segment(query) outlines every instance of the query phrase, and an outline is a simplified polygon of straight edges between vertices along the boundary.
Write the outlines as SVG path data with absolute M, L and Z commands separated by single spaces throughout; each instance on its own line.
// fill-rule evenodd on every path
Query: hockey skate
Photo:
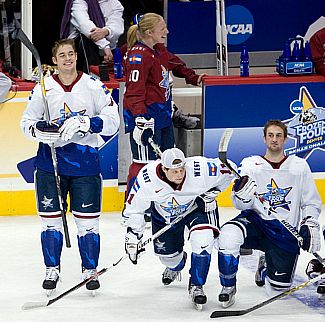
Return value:
M 219 295 L 219 302 L 221 302 L 222 307 L 226 308 L 234 304 L 235 302 L 236 286 L 231 286 L 233 287 L 222 287 L 222 289 Z
M 53 294 L 55 290 L 58 282 L 60 278 L 60 267 L 58 266 L 54 266 L 56 267 L 46 267 L 46 275 L 42 285 L 43 289 L 45 289 L 48 297 L 52 295 L 52 292 Z
M 321 280 L 318 285 L 317 287 L 317 291 L 318 297 L 320 300 L 325 301 L 325 281 Z
M 88 282 L 87 281 L 86 286 L 87 290 L 88 290 L 92 291 L 92 295 L 95 296 L 95 291 L 100 288 L 100 284 L 97 275 L 97 270 L 95 269 L 88 269 L 82 268 L 82 280 L 85 280 L 93 276 L 96 276 Z
M 200 311 L 202 310 L 204 304 L 206 304 L 207 300 L 207 298 L 203 290 L 203 286 L 198 286 L 190 284 L 188 289 L 189 293 L 189 297 L 190 297 L 195 308 Z
M 266 270 L 266 266 L 265 255 L 264 253 L 260 255 L 259 259 L 258 266 L 257 270 L 255 274 L 255 282 L 257 286 L 261 287 L 265 285 Z
M 181 272 L 179 271 L 174 271 L 167 267 L 166 268 L 162 275 L 162 282 L 164 285 L 168 285 L 170 284 L 177 279 L 179 281 L 181 281 Z

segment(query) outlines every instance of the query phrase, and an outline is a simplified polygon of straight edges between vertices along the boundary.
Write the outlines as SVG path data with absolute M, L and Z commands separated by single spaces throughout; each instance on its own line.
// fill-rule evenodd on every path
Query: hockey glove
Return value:
M 132 263 L 136 265 L 139 257 L 139 254 L 146 250 L 140 245 L 142 244 L 141 240 L 143 235 L 139 235 L 133 231 L 130 227 L 127 227 L 127 232 L 125 236 L 125 249 Z
M 78 115 L 79 116 L 74 116 L 67 119 L 63 124 L 60 130 L 62 141 L 67 141 L 71 139 L 76 133 L 80 132 L 84 134 L 88 132 L 90 128 L 90 119 L 88 116 L 84 116 Z
M 307 276 L 311 279 L 316 277 L 320 275 L 325 273 L 325 266 L 320 262 L 316 259 L 312 259 L 308 264 L 305 271 Z
M 216 198 L 220 191 L 216 189 L 205 192 L 196 198 L 196 203 L 198 207 L 198 210 L 204 212 L 209 212 L 214 211 L 217 207 L 217 205 Z
M 300 235 L 303 239 L 302 249 L 312 253 L 316 252 L 320 250 L 321 243 L 320 234 L 320 226 L 318 220 L 310 216 L 308 216 L 302 220 L 299 232 Z
M 235 197 L 242 201 L 242 202 L 247 203 L 251 201 L 253 199 L 256 192 L 257 186 L 255 181 L 251 178 L 246 175 L 239 178 L 241 179 L 236 179 L 234 183 L 233 190 Z
M 56 142 L 60 137 L 59 127 L 57 124 L 46 122 L 48 121 L 38 121 L 34 126 L 30 127 L 30 131 L 32 136 L 38 141 L 47 144 L 51 144 Z
M 150 118 L 148 121 L 145 117 L 136 117 L 135 121 L 136 125 L 133 131 L 133 138 L 138 145 L 142 145 L 146 146 L 150 143 L 148 141 L 150 137 L 152 137 L 154 133 L 154 118 Z

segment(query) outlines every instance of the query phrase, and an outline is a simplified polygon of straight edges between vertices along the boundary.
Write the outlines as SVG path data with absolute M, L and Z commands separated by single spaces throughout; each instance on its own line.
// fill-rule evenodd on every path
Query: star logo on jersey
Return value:
M 284 123 L 288 126 L 288 137 L 294 140 L 294 146 L 284 150 L 287 155 L 296 154 L 296 155 L 306 159 L 316 150 L 325 151 L 325 109 L 318 106 L 305 86 L 300 87 L 299 99 L 291 102 L 290 106 L 290 110 L 295 116 Z
M 156 239 L 155 242 L 157 252 L 165 251 L 166 250 L 165 243 L 166 242 L 162 242 L 158 239 Z
M 48 208 L 53 208 L 53 198 L 47 198 L 44 194 L 43 200 L 40 202 L 43 204 L 43 208 L 46 210 Z
M 162 65 L 161 64 L 162 72 L 162 78 L 164 78 L 160 81 L 159 86 L 165 89 L 165 95 L 166 101 L 168 100 L 170 95 L 169 84 L 169 74 L 167 69 Z
M 72 111 L 70 107 L 69 107 L 65 102 L 63 106 L 60 110 L 60 117 L 52 120 L 52 123 L 56 124 L 59 126 L 61 126 L 64 122 L 67 119 L 71 117 L 80 115 L 82 116 L 85 114 L 86 110 L 87 109 L 83 109 L 78 111 Z
M 178 203 L 177 200 L 173 197 L 171 202 L 168 202 L 166 206 L 161 205 L 161 208 L 168 214 L 164 216 L 167 218 L 169 218 L 170 221 L 174 220 L 176 217 L 186 212 L 189 208 L 192 202 L 191 201 L 183 205 Z
M 269 203 L 269 206 L 273 209 L 277 209 L 275 208 L 281 207 L 289 211 L 290 211 L 289 204 L 291 204 L 291 201 L 286 201 L 285 199 L 289 192 L 291 191 L 292 187 L 282 188 L 278 186 L 273 178 L 271 178 L 271 183 L 267 185 L 267 192 L 259 194 L 261 198 Z

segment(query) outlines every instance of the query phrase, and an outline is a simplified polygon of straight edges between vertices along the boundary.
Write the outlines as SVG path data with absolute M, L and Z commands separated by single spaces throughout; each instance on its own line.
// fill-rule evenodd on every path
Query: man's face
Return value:
M 161 19 L 152 30 L 151 30 L 149 35 L 151 36 L 154 43 L 154 44 L 161 43 L 165 43 L 167 35 L 169 32 L 163 19 Z
M 185 167 L 181 167 L 176 169 L 167 169 L 163 167 L 163 170 L 168 180 L 173 183 L 178 184 L 182 183 L 183 180 L 185 176 Z
M 63 71 L 76 70 L 76 67 L 77 55 L 72 46 L 70 45 L 63 45 L 59 47 L 55 57 L 52 57 L 53 63 L 57 65 L 59 71 Z
M 282 129 L 278 126 L 272 125 L 267 128 L 266 135 L 264 139 L 266 145 L 268 150 L 272 152 L 279 152 L 283 151 L 283 147 L 285 142 L 286 142 L 286 138 L 284 137 L 284 133 Z

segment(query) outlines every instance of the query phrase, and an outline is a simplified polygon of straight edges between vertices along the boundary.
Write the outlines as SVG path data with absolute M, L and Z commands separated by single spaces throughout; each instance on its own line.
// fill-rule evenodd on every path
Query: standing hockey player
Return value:
M 54 143 L 57 159 L 58 172 L 60 180 L 64 210 L 67 211 L 67 193 L 70 197 L 70 208 L 78 229 L 78 243 L 82 264 L 83 280 L 95 274 L 98 263 L 100 247 L 99 222 L 101 207 L 102 181 L 101 177 L 98 150 L 98 135 L 113 135 L 119 128 L 119 117 L 116 104 L 112 98 L 108 89 L 100 81 L 81 72 L 77 72 L 76 67 L 77 56 L 73 40 L 57 40 L 52 49 L 53 63 L 57 65 L 58 73 L 45 79 L 46 98 L 48 102 L 50 118 L 50 123 L 45 120 L 45 112 L 43 103 L 41 86 L 37 84 L 32 93 L 21 121 L 21 127 L 26 137 L 38 141 L 39 146 L 35 162 L 35 176 L 37 207 L 42 226 L 41 241 L 46 273 L 43 288 L 49 292 L 54 290 L 59 279 L 61 251 L 63 242 L 62 221 L 51 153 L 50 144 Z M 100 287 L 98 279 L 93 279 L 85 286 L 90 290 L 94 290 Z
M 194 305 L 200 308 L 208 301 L 203 289 L 208 273 L 214 240 L 218 235 L 218 219 L 215 213 L 216 207 L 215 197 L 217 192 L 222 191 L 228 187 L 233 177 L 229 170 L 217 159 L 207 159 L 203 157 L 194 157 L 185 159 L 183 152 L 176 148 L 164 150 L 160 159 L 148 164 L 140 171 L 133 185 L 128 198 L 125 211 L 129 218 L 127 232 L 125 239 L 125 247 L 131 261 L 136 264 L 138 259 L 139 247 L 145 226 L 144 215 L 146 209 L 152 204 L 152 233 L 155 233 L 180 216 L 185 217 L 154 241 L 154 252 L 166 267 L 162 276 L 162 283 L 167 286 L 180 276 L 180 271 L 184 268 L 187 255 L 183 250 L 184 242 L 184 230 L 186 226 L 189 230 L 189 239 L 192 247 L 190 277 L 188 290 Z
M 318 217 L 321 211 L 321 201 L 314 182 L 309 166 L 305 160 L 293 155 L 285 157 L 283 147 L 287 137 L 287 127 L 280 120 L 269 120 L 264 128 L 264 139 L 266 146 L 266 152 L 264 156 L 253 156 L 243 159 L 240 170 L 241 178 L 236 180 L 233 187 L 232 200 L 235 207 L 242 211 L 239 215 L 222 226 L 219 239 L 219 246 L 218 263 L 222 288 L 219 299 L 223 307 L 228 307 L 234 303 L 236 290 L 236 275 L 238 268 L 240 248 L 256 249 L 266 253 L 260 257 L 259 266 L 255 277 L 257 286 L 266 286 L 266 291 L 271 294 L 273 290 L 282 292 L 290 288 L 294 273 L 299 252 L 298 242 L 288 231 L 279 220 L 274 218 L 271 211 L 276 211 L 279 217 L 285 220 L 298 230 L 303 239 L 302 249 L 312 252 L 317 252 L 320 248 L 320 238 Z M 268 207 L 263 207 L 262 199 Z
M 128 49 L 125 61 L 126 88 L 123 101 L 124 111 L 125 131 L 130 134 L 130 142 L 133 162 L 130 166 L 127 181 L 126 199 L 133 182 L 141 168 L 151 160 L 156 160 L 157 156 L 151 147 L 143 144 L 141 137 L 143 132 L 147 130 L 151 132 L 155 141 L 160 147 L 163 152 L 166 149 L 174 147 L 175 142 L 174 138 L 172 122 L 172 113 L 169 78 L 169 72 L 172 71 L 175 76 L 185 78 L 186 82 L 193 85 L 200 85 L 202 78 L 205 74 L 198 75 L 176 56 L 170 53 L 163 44 L 165 42 L 168 32 L 165 21 L 160 15 L 153 13 L 147 13 L 135 19 L 136 24 L 130 27 L 128 34 Z M 123 212 L 125 222 L 127 218 Z

